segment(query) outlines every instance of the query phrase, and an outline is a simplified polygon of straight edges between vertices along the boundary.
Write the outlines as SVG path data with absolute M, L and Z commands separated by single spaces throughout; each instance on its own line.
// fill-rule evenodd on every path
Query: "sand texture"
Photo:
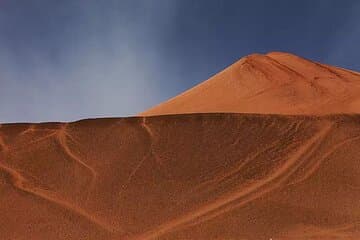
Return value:
M 85 120 L 73 123 L 29 124 L 3 124 L 0 129 L 0 235 L 2 239 L 216 239 L 360 239 L 360 158 L 358 152 L 360 148 L 360 115 L 341 115 L 316 117 L 244 114 L 186 114 L 165 116 Z

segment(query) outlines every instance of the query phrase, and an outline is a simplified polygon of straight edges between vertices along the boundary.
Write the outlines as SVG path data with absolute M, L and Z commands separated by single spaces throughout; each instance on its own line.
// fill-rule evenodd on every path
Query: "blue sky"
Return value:
M 334 0 L 300 1 L 276 0 L 271 1 L 209 0 L 109 0 L 105 1 L 85 0 L 0 0 L 0 122 L 70 121 L 84 118 L 109 116 L 116 117 L 133 115 L 167 99 L 203 81 L 245 55 L 256 52 L 285 51 L 318 61 L 360 71 L 360 2 L 355 0 L 341 1 Z

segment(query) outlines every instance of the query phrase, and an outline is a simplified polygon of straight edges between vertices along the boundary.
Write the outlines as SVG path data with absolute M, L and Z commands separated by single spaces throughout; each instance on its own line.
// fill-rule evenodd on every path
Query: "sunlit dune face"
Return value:
M 255 54 L 245 57 L 203 83 L 163 103 L 140 114 L 145 116 L 170 114 L 206 112 L 218 112 L 284 114 L 302 114 L 319 115 L 338 113 L 360 113 L 359 101 L 360 91 L 360 74 L 355 72 L 310 61 L 288 53 L 273 52 L 265 55 Z

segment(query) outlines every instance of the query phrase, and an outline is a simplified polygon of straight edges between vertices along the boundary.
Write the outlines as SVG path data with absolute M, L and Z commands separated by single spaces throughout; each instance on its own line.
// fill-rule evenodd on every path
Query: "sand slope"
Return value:
M 360 109 L 360 73 L 316 63 L 287 53 L 271 53 L 264 55 L 256 54 L 247 56 L 207 81 L 184 93 L 143 113 L 143 117 L 84 120 L 72 123 L 0 124 L 0 240 L 37 239 L 71 240 L 86 239 L 101 240 L 202 239 L 206 240 L 275 239 L 295 240 L 310 239 L 360 239 L 360 127 Z
M 360 113 L 360 73 L 318 63 L 288 53 L 274 52 L 265 55 L 255 54 L 245 57 L 203 83 L 163 103 L 140 114 L 144 116 L 166 114 L 218 112 L 228 112 L 272 114 L 321 114 L 344 113 Z
M 358 152 L 360 148 L 360 115 L 310 116 L 295 116 L 236 114 L 201 114 L 86 120 L 73 123 L 15 124 L 2 124 L 0 130 L 0 238 L 5 240 L 22 239 L 129 239 L 355 239 L 360 239 L 360 158 Z

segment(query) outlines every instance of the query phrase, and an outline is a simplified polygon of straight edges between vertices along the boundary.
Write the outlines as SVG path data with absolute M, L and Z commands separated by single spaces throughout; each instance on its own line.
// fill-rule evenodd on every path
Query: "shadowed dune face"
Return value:
M 316 117 L 240 114 L 224 114 L 202 114 L 87 120 L 65 124 L 60 123 L 42 124 L 5 124 L 0 127 L 0 239 L 214 239 L 360 239 L 360 167 L 358 153 L 360 145 L 360 115 L 343 115 Z
M 140 114 L 144 116 L 170 114 L 220 112 L 255 113 L 268 114 L 313 114 L 360 113 L 360 73 L 318 63 L 287 53 L 274 52 L 265 55 L 255 54 L 245 57 L 208 80 L 177 96 Z

